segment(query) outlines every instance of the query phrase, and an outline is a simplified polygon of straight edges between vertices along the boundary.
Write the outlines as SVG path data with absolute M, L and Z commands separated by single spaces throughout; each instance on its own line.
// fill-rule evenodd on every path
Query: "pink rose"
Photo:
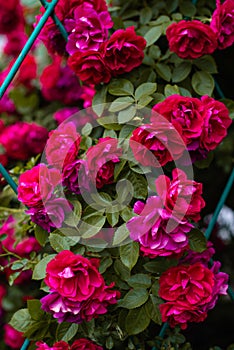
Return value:
M 85 101 L 84 102 L 83 106 L 84 108 L 88 108 L 88 107 L 92 106 L 92 102 L 93 98 L 96 93 L 96 91 L 93 84 L 88 86 L 83 85 L 82 88 L 81 99 Z
M 8 34 L 7 35 L 7 41 L 4 47 L 4 53 L 9 56 L 18 57 L 24 46 L 27 41 L 28 38 L 25 32 L 24 31 L 14 30 L 14 31 Z
M 131 239 L 140 243 L 140 248 L 144 255 L 154 258 L 158 256 L 169 256 L 181 254 L 183 252 L 188 249 L 188 238 L 186 234 L 190 231 L 193 226 L 184 218 L 179 220 L 174 216 L 172 216 L 171 212 L 163 208 L 163 202 L 159 197 L 154 196 L 147 198 L 146 204 L 140 201 L 137 201 L 134 206 L 134 212 L 139 215 L 134 217 L 127 222 L 127 227 L 130 232 L 130 237 Z
M 61 252 L 52 260 L 48 264 L 46 270 L 46 274 L 45 283 L 50 287 L 51 291 L 57 292 L 62 296 L 68 298 L 73 301 L 81 302 L 89 299 L 94 297 L 95 293 L 97 293 L 100 288 L 102 289 L 104 285 L 104 281 L 102 276 L 98 271 L 96 265 L 93 261 L 88 259 L 84 257 L 65 250 Z
M 66 343 L 67 342 L 61 341 L 54 343 L 52 347 L 50 347 L 45 343 L 41 341 L 37 342 L 36 345 L 37 346 L 36 350 L 70 350 L 70 346 Z
M 87 84 L 96 85 L 102 82 L 107 83 L 111 80 L 111 75 L 110 71 L 105 62 L 103 52 L 101 51 L 88 50 L 84 52 L 77 52 L 68 58 L 68 63 L 69 67 L 73 70 L 79 79 Z
M 97 345 L 91 341 L 87 339 L 83 338 L 80 338 L 73 343 L 71 347 L 71 350 L 103 350 L 103 348 L 102 347 Z
M 115 164 L 121 160 L 119 158 L 122 154 L 122 149 L 118 147 L 118 140 L 114 138 L 107 137 L 105 138 L 100 138 L 98 144 L 88 149 L 87 154 L 87 165 L 90 178 L 91 182 L 94 183 L 96 182 L 96 188 L 102 188 L 105 184 L 109 184 L 113 183 L 114 179 L 114 172 Z
M 71 55 L 78 51 L 80 52 L 89 50 L 93 50 L 98 51 L 101 43 L 108 39 L 108 29 L 112 28 L 113 24 L 110 15 L 108 11 L 101 12 L 99 13 L 93 9 L 86 6 L 86 3 L 77 7 L 74 12 L 74 19 L 69 19 L 65 20 L 65 25 L 67 30 L 70 34 L 68 37 L 68 42 L 66 46 L 67 52 Z
M 198 138 L 201 135 L 203 123 L 203 114 L 202 116 L 203 108 L 203 104 L 198 98 L 186 97 L 178 95 L 174 95 L 167 97 L 164 101 L 157 104 L 153 107 L 153 111 L 157 112 L 169 121 L 173 125 L 178 129 L 181 128 L 181 135 L 186 145 L 190 144 L 194 140 Z
M 7 1 L 3 0 L 0 0 L 0 9 L 1 7 L 0 16 L 0 34 L 7 34 L 23 26 L 24 22 L 22 7 L 19 0 L 11 0 Z
M 20 175 L 19 179 L 18 194 L 18 199 L 25 205 L 30 207 L 34 207 L 41 206 L 43 201 L 48 200 L 52 195 L 54 189 L 58 184 L 61 180 L 61 175 L 57 169 L 48 169 L 45 164 L 42 163 L 38 165 Z
M 55 130 L 50 133 L 49 138 L 47 142 L 45 151 L 47 160 L 49 164 L 59 168 L 61 168 L 69 162 L 74 161 L 78 153 L 80 146 L 81 138 L 80 134 L 76 130 L 76 125 L 72 122 L 68 122 L 62 124 Z
M 204 123 L 200 140 L 200 146 L 208 151 L 215 149 L 221 142 L 227 134 L 227 128 L 231 125 L 232 121 L 229 116 L 229 112 L 227 108 L 223 103 L 212 98 L 208 96 L 201 96 L 201 100 L 204 106 L 203 115 L 204 113 Z
M 158 167 L 166 165 L 170 161 L 175 160 L 181 157 L 183 153 L 186 148 L 180 135 L 173 125 L 167 121 L 163 118 L 159 119 L 155 118 L 151 124 L 143 125 L 134 130 L 132 135 L 130 139 L 130 146 L 133 152 L 135 158 L 141 165 L 145 166 L 149 166 Z
M 220 0 L 216 0 L 217 7 L 212 16 L 212 20 L 211 21 L 210 26 L 215 33 L 217 34 L 218 40 L 218 48 L 220 49 L 224 49 L 230 46 L 234 43 L 234 1 L 232 0 L 227 0 L 225 1 L 221 4 Z
M 166 175 L 162 175 L 157 178 L 155 182 L 157 192 L 161 199 L 163 200 L 164 206 L 176 216 L 178 215 L 196 221 L 200 220 L 200 213 L 201 209 L 205 206 L 205 202 L 201 195 L 202 193 L 202 184 L 192 180 L 187 179 L 186 174 L 181 170 L 176 168 L 172 172 L 172 181 Z
M 54 113 L 53 117 L 59 125 L 60 124 L 64 122 L 64 121 L 73 115 L 79 112 L 79 111 L 78 107 L 67 107 L 63 108 Z
M 25 122 L 18 122 L 14 124 L 6 127 L 0 135 L 0 142 L 6 151 L 6 155 L 10 158 L 18 160 L 26 160 L 31 157 L 37 155 L 42 152 L 45 146 L 48 137 L 48 133 L 47 129 L 34 123 L 30 124 Z
M 9 324 L 5 324 L 7 325 L 4 325 L 4 343 L 13 349 L 20 349 L 24 342 L 23 333 L 19 332 L 10 325 Z
M 211 54 L 216 50 L 217 46 L 217 36 L 214 32 L 209 25 L 203 23 L 197 20 L 188 21 L 186 20 L 179 21 L 181 22 L 171 24 L 166 31 L 166 35 L 169 42 L 169 47 L 171 51 L 176 53 L 180 58 L 187 59 L 195 59 L 207 54 Z
M 136 35 L 134 27 L 129 27 L 125 30 L 121 29 L 115 31 L 110 38 L 104 45 L 104 57 L 105 61 L 113 76 L 116 76 L 130 71 L 137 67 L 142 63 L 144 56 L 144 50 L 146 45 L 146 41 L 143 37 Z

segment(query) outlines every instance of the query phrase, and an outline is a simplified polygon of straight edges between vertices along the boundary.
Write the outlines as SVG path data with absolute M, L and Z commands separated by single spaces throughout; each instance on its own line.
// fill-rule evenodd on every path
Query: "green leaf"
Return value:
M 145 177 L 140 174 L 133 172 L 131 172 L 128 177 L 127 179 L 129 180 L 133 187 L 134 191 L 134 197 L 138 199 L 143 199 L 143 200 L 147 197 L 148 193 L 148 189 L 147 188 L 148 186 Z
M 46 335 L 48 331 L 50 325 L 48 321 L 49 320 L 40 320 L 35 322 L 33 322 L 25 332 L 24 335 L 25 337 L 30 339 L 31 340 L 37 341 L 38 339 L 42 339 L 47 336 Z
M 35 267 L 33 272 L 32 279 L 36 280 L 40 280 L 45 278 L 46 274 L 46 270 L 47 264 L 57 255 L 55 254 L 52 254 L 48 255 L 38 262 Z
M 110 336 L 108 336 L 106 340 L 105 346 L 108 350 L 113 348 L 114 346 L 114 342 L 112 337 Z
M 212 162 L 214 158 L 214 154 L 213 152 L 209 152 L 206 158 L 202 160 L 198 161 L 197 161 L 194 163 L 197 168 L 200 169 L 205 169 L 209 167 Z
M 137 289 L 130 290 L 118 304 L 119 307 L 130 309 L 134 309 L 144 304 L 148 299 L 148 292 L 146 289 L 140 288 L 135 288 Z
M 206 250 L 207 246 L 207 241 L 203 232 L 198 229 L 193 229 L 188 233 L 189 239 L 189 245 L 190 249 L 196 252 L 201 253 Z
M 195 72 L 192 77 L 192 86 L 195 92 L 200 95 L 207 95 L 211 96 L 213 92 L 215 85 L 214 80 L 211 74 L 205 71 L 197 71 L 199 72 Z
M 206 55 L 202 57 L 197 59 L 193 60 L 193 64 L 197 66 L 200 70 L 205 71 L 209 73 L 214 74 L 218 73 L 217 68 L 217 66 L 215 60 L 212 56 L 208 55 Z
M 55 251 L 59 253 L 60 252 L 64 250 L 69 250 L 70 248 L 70 246 L 68 242 L 66 237 L 59 235 L 60 234 L 51 233 L 49 237 L 49 241 L 51 246 Z
M 28 310 L 32 319 L 37 321 L 41 319 L 44 314 L 44 312 L 41 308 L 41 304 L 40 300 L 34 299 L 32 300 L 28 300 L 27 303 Z
M 111 257 L 109 256 L 107 256 L 103 258 L 102 259 L 100 263 L 99 272 L 102 274 L 112 265 L 113 261 Z
M 191 92 L 188 90 L 182 87 L 179 87 L 180 92 L 181 96 L 183 96 L 192 97 Z
M 146 263 L 142 266 L 144 267 L 146 271 L 156 274 L 160 274 L 167 270 L 171 267 L 176 266 L 178 263 L 179 262 L 175 259 L 168 259 L 162 258 L 164 259 L 156 259 L 147 263 Z
M 126 124 L 128 125 L 124 125 L 121 130 L 119 134 L 119 138 L 118 138 L 119 140 L 129 138 L 132 134 L 133 131 L 136 127 L 133 125 Z
M 137 88 L 135 92 L 135 96 L 136 100 L 140 100 L 139 99 L 152 94 L 156 91 L 157 87 L 157 84 L 155 83 L 144 83 L 137 87 Z
M 116 181 L 121 172 L 125 167 L 125 165 L 127 161 L 125 159 L 121 159 L 120 162 L 119 162 L 115 164 L 114 173 L 114 180 Z
M 115 131 L 113 130 L 109 130 L 105 129 L 103 134 L 103 138 L 107 137 L 116 138 L 117 138 L 117 135 Z
M 162 323 L 162 319 L 161 314 L 159 309 L 158 300 L 157 298 L 152 295 L 150 295 L 150 297 L 146 304 L 145 305 L 146 311 L 148 315 L 156 324 L 161 325 Z
M 137 108 L 140 109 L 150 104 L 150 103 L 153 99 L 153 97 L 149 96 L 145 96 L 141 98 L 140 98 L 137 104 Z
M 114 269 L 116 273 L 121 279 L 125 281 L 129 279 L 130 277 L 130 270 L 118 259 L 117 258 L 114 264 Z
M 12 317 L 9 323 L 10 325 L 18 331 L 21 332 L 25 332 L 30 325 L 32 324 L 32 320 L 29 312 L 28 309 L 24 308 L 17 311 Z
M 196 12 L 196 8 L 192 3 L 191 1 L 187 0 L 183 1 L 181 1 L 180 4 L 180 8 L 179 6 L 180 11 L 184 16 L 191 17 L 195 16 Z
M 234 101 L 230 99 L 224 98 L 225 99 L 221 99 L 220 102 L 224 103 L 228 109 L 229 110 L 229 114 L 230 118 L 234 119 Z
M 148 275 L 140 273 L 132 276 L 127 280 L 127 282 L 131 287 L 136 288 L 149 288 L 151 285 L 151 279 Z
M 176 10 L 179 5 L 179 0 L 167 0 L 166 3 L 166 8 L 168 13 L 172 13 Z
M 144 36 L 144 38 L 147 42 L 146 48 L 147 47 L 153 44 L 158 40 L 162 33 L 162 26 L 160 25 L 156 26 L 155 26 L 150 29 L 149 30 Z
M 79 327 L 78 324 L 72 323 L 69 327 L 66 332 L 63 336 L 61 340 L 66 341 L 64 342 L 69 342 L 76 334 L 78 330 Z
M 120 258 L 123 264 L 129 268 L 131 270 L 136 264 L 138 260 L 139 254 L 139 244 L 136 242 L 132 242 L 126 245 L 120 246 Z
M 83 239 L 87 239 L 92 237 L 96 235 L 101 229 L 104 225 L 106 220 L 106 217 L 102 216 L 101 213 L 98 216 L 95 212 L 94 215 L 88 217 L 87 221 L 85 222 L 83 221 L 79 227 L 79 230 L 81 235 Z
M 153 14 L 151 8 L 147 7 L 144 7 L 140 12 L 140 23 L 143 24 L 148 24 L 148 23 L 151 19 Z
M 119 219 L 119 212 L 109 212 L 111 213 L 106 213 L 106 217 L 109 224 L 113 227 L 118 223 Z
M 81 131 L 81 135 L 88 136 L 91 134 L 93 128 L 91 124 L 90 123 L 86 123 L 84 127 L 83 127 Z
M 129 107 L 124 110 L 120 111 L 118 114 L 118 120 L 119 124 L 124 124 L 130 121 L 131 120 L 132 120 L 136 113 L 136 105 L 133 105 Z
M 164 80 L 169 82 L 171 79 L 172 74 L 170 69 L 169 66 L 163 63 L 156 63 L 155 67 L 156 71 L 160 77 L 164 79 Z
M 171 86 L 173 85 L 167 84 L 164 89 L 164 93 L 166 97 L 177 94 L 177 95 L 180 94 L 180 91 L 177 85 Z
M 37 225 L 36 224 L 35 232 L 34 230 L 35 236 L 35 237 L 41 246 L 45 246 L 46 243 L 48 239 L 48 232 L 41 227 Z
M 133 335 L 138 334 L 142 332 L 148 327 L 150 322 L 150 318 L 147 313 L 144 305 L 140 307 L 129 311 L 129 312 L 126 318 L 125 326 L 126 330 L 129 335 Z
M 117 80 L 112 80 L 112 81 L 108 86 L 108 91 L 111 95 L 118 96 L 126 96 L 133 95 L 134 90 L 134 86 L 133 85 L 129 80 L 123 79 L 115 79 Z
M 192 67 L 191 63 L 189 62 L 182 62 L 174 68 L 172 75 L 172 82 L 177 83 L 182 81 L 190 74 Z
M 129 232 L 126 226 L 126 224 L 124 224 L 119 227 L 118 228 L 115 232 L 114 236 L 113 243 L 114 246 L 118 246 L 120 244 L 125 241 L 126 238 L 128 238 L 130 233 Z
M 125 222 L 129 221 L 134 215 L 132 209 L 133 208 L 125 207 L 120 213 L 120 215 Z
M 134 103 L 134 99 L 132 97 L 128 96 L 123 96 L 125 97 L 119 97 L 114 100 L 111 104 L 109 108 L 109 111 L 112 112 L 116 112 L 124 109 L 130 106 Z
M 78 201 L 71 201 L 73 208 L 72 212 L 69 213 L 64 221 L 64 223 L 68 225 L 69 226 L 73 227 L 77 227 L 78 224 L 80 220 L 82 213 L 82 206 L 80 202 Z
M 106 98 L 107 92 L 107 88 L 108 87 L 104 86 L 99 90 L 97 91 L 92 101 L 92 108 L 95 113 L 100 117 L 102 114 L 105 108 Z

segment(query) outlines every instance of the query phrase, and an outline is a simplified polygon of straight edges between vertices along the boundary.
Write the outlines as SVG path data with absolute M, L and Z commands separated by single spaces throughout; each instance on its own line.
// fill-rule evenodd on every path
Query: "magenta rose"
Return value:
M 197 20 L 188 21 L 186 20 L 179 21 L 181 22 L 171 24 L 166 31 L 166 35 L 169 42 L 169 47 L 171 51 L 176 53 L 180 58 L 187 59 L 195 59 L 207 54 L 211 54 L 216 50 L 217 46 L 217 36 L 215 32 L 211 29 L 209 25 L 203 23 Z
M 67 107 L 63 108 L 54 113 L 53 117 L 59 125 L 60 124 L 64 122 L 64 121 L 73 115 L 79 112 L 79 111 L 78 107 Z
M 82 190 L 88 190 L 89 188 L 89 184 L 87 180 L 88 172 L 86 162 L 83 160 L 76 160 L 68 164 L 67 163 L 63 169 L 63 177 L 62 184 L 71 192 L 76 194 L 80 194 L 81 193 L 81 189 L 79 188 L 82 188 Z
M 93 9 L 86 6 L 86 3 L 77 7 L 74 12 L 74 19 L 69 19 L 65 20 L 65 25 L 67 30 L 70 34 L 68 37 L 68 42 L 66 46 L 67 52 L 71 55 L 78 51 L 80 52 L 90 50 L 98 50 L 102 42 L 106 41 L 108 37 L 108 29 L 112 28 L 113 24 L 110 15 L 107 10 L 99 13 Z
M 47 201 L 52 195 L 54 188 L 60 183 L 61 179 L 61 175 L 57 169 L 48 169 L 45 164 L 42 163 L 38 165 L 20 175 L 19 179 L 18 194 L 18 199 L 25 205 L 30 207 L 34 207 L 41 206 L 43 201 Z
M 5 325 L 4 326 L 4 340 L 5 344 L 13 349 L 17 349 L 16 350 L 20 349 L 24 342 L 23 333 L 20 332 L 13 328 L 11 325 L 7 324 Z
M 169 161 L 175 160 L 181 157 L 186 148 L 180 134 L 178 132 L 171 123 L 170 123 L 163 118 L 159 119 L 155 118 L 151 124 L 143 125 L 134 130 L 132 135 L 130 139 L 130 146 L 133 152 L 135 158 L 141 165 L 145 166 L 149 166 L 158 167 L 166 165 Z
M 50 287 L 51 291 L 59 293 L 62 296 L 68 298 L 73 301 L 81 302 L 93 298 L 100 288 L 102 289 L 104 285 L 104 281 L 102 275 L 99 273 L 95 262 L 84 257 L 65 250 L 61 252 L 52 260 L 48 264 L 46 270 L 46 274 L 45 283 Z
M 215 149 L 221 142 L 227 134 L 227 128 L 231 125 L 232 121 L 229 116 L 229 112 L 227 108 L 223 103 L 212 98 L 208 96 L 201 96 L 201 100 L 203 104 L 204 123 L 200 140 L 200 146 L 208 151 Z
M 31 208 L 25 212 L 30 215 L 31 215 L 31 220 L 35 223 L 40 226 L 47 231 L 50 232 L 52 228 L 58 228 L 62 227 L 66 214 L 71 212 L 72 211 L 72 207 L 68 201 L 64 198 L 53 198 L 53 197 L 46 201 L 43 207 L 43 205 Z
M 131 239 L 140 243 L 140 248 L 144 255 L 154 258 L 158 256 L 169 256 L 181 254 L 183 252 L 188 249 L 188 239 L 187 234 L 193 226 L 185 219 L 179 220 L 171 214 L 171 212 L 163 208 L 163 202 L 159 197 L 154 196 L 147 198 L 146 204 L 140 201 L 137 201 L 134 206 L 134 212 L 139 216 L 134 217 L 127 222 L 127 227 L 130 233 L 130 237 Z
M 10 158 L 18 160 L 26 160 L 31 157 L 37 155 L 42 152 L 45 146 L 48 137 L 48 133 L 47 129 L 34 123 L 30 124 L 26 122 L 18 122 L 14 124 L 6 127 L 0 135 L 0 142 L 6 151 L 6 155 Z
M 88 86 L 83 85 L 82 88 L 81 99 L 84 101 L 83 106 L 85 108 L 91 107 L 92 105 L 93 98 L 96 93 L 96 91 L 93 84 Z
M 23 26 L 24 22 L 22 7 L 19 0 L 11 0 L 7 1 L 3 0 L 0 0 L 0 9 L 1 7 L 0 16 L 0 34 L 7 34 L 17 29 L 18 28 Z
M 85 338 L 81 338 L 79 339 L 74 341 L 74 342 L 71 347 L 71 350 L 102 350 L 104 349 L 100 346 L 99 346 L 91 341 Z
M 67 342 L 61 341 L 54 343 L 52 347 L 50 347 L 45 343 L 41 341 L 37 342 L 36 345 L 37 346 L 36 350 L 70 350 L 70 346 L 66 343 Z
M 190 144 L 194 140 L 198 138 L 201 134 L 204 120 L 203 119 L 203 104 L 198 98 L 186 97 L 178 95 L 174 95 L 167 97 L 164 101 L 157 104 L 153 107 L 153 111 L 158 113 L 164 117 L 178 129 L 182 128 L 181 129 L 181 135 L 186 145 Z
M 84 52 L 77 52 L 68 58 L 68 63 L 69 67 L 73 70 L 79 79 L 87 84 L 96 85 L 102 82 L 107 83 L 111 80 L 111 73 L 104 59 L 103 52 L 101 51 L 88 50 Z
M 104 45 L 104 58 L 107 65 L 110 70 L 112 75 L 115 76 L 128 72 L 139 66 L 142 62 L 144 57 L 144 50 L 146 45 L 146 41 L 143 37 L 136 35 L 134 27 L 129 27 L 125 30 L 121 29 L 115 31 L 110 38 Z
M 43 71 L 40 78 L 42 93 L 45 99 L 49 101 L 53 101 L 56 100 L 62 102 L 66 105 L 76 103 L 80 99 L 81 89 L 80 83 L 73 71 L 67 66 L 63 66 L 60 58 L 56 57 L 52 64 L 48 65 Z
M 89 178 L 93 184 L 96 182 L 96 188 L 102 188 L 105 184 L 109 184 L 113 183 L 114 179 L 114 172 L 115 164 L 120 161 L 119 157 L 121 157 L 122 153 L 122 149 L 118 147 L 118 140 L 114 138 L 107 137 L 105 138 L 100 138 L 98 144 L 88 149 L 87 154 L 87 165 L 89 174 Z
M 72 122 L 66 122 L 58 126 L 58 128 L 50 133 L 49 138 L 47 142 L 45 151 L 47 160 L 49 164 L 62 169 L 63 166 L 70 162 L 74 161 L 78 153 L 80 146 L 81 138 L 80 134 L 76 130 L 76 125 Z
M 157 192 L 159 196 L 162 200 L 167 210 L 173 213 L 174 216 L 185 217 L 194 221 L 200 220 L 200 213 L 201 209 L 205 206 L 205 202 L 201 195 L 202 195 L 202 184 L 192 180 L 188 179 L 186 174 L 180 169 L 177 168 L 172 171 L 172 180 L 170 180 L 168 176 L 162 175 L 157 178 L 155 182 Z
M 228 0 L 224 1 L 221 5 L 221 0 L 216 0 L 217 7 L 212 16 L 212 20 L 211 21 L 210 26 L 215 33 L 217 34 L 218 40 L 218 48 L 220 49 L 224 49 L 230 46 L 234 43 L 234 1 L 232 0 Z
M 7 41 L 4 47 L 4 53 L 9 56 L 18 57 L 18 56 L 22 50 L 27 41 L 28 38 L 26 34 L 23 30 L 22 28 L 22 31 L 20 31 L 16 29 L 12 32 L 8 34 L 7 33 L 6 39 L 7 37 Z

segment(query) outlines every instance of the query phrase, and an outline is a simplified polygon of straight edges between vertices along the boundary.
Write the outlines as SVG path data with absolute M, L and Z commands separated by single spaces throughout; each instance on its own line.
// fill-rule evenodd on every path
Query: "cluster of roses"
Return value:
M 190 97 L 185 97 L 178 95 L 173 95 L 168 97 L 162 102 L 155 105 L 152 110 L 152 115 L 150 120 L 151 124 L 146 124 L 135 129 L 130 139 L 130 145 L 135 157 L 140 164 L 147 166 L 152 166 L 157 167 L 166 165 L 170 161 L 180 159 L 185 151 L 189 152 L 193 162 L 207 157 L 208 152 L 215 149 L 221 142 L 227 134 L 227 129 L 232 123 L 227 107 L 223 103 L 208 96 L 202 96 L 201 99 Z
M 133 217 L 127 224 L 131 239 L 140 242 L 140 248 L 144 255 L 153 258 L 160 256 L 177 256 L 188 250 L 188 238 L 187 234 L 194 227 L 189 220 L 198 221 L 200 218 L 200 211 L 206 205 L 202 197 L 202 184 L 196 182 L 188 179 L 185 173 L 182 170 L 175 168 L 172 173 L 173 177 L 171 181 L 167 176 L 163 175 L 159 176 L 155 182 L 156 189 L 158 196 L 152 196 L 148 198 L 145 204 L 141 201 L 137 201 L 134 206 L 134 211 L 138 216 Z
M 215 306 L 219 295 L 226 295 L 228 286 L 228 274 L 219 271 L 220 266 L 220 262 L 215 261 L 210 269 L 208 266 L 211 258 L 215 252 L 210 242 L 208 242 L 207 249 L 202 253 L 197 253 L 189 251 L 187 256 L 181 260 L 178 266 L 170 268 L 162 274 L 159 280 L 159 296 L 165 300 L 165 302 L 159 306 L 163 322 L 169 322 L 170 326 L 174 327 L 175 325 L 179 324 L 182 329 L 186 328 L 188 322 L 203 322 L 207 316 L 207 312 Z
M 180 57 L 184 59 L 195 59 L 207 54 L 212 54 L 217 49 L 224 49 L 230 46 L 234 43 L 234 0 L 226 0 L 223 4 L 220 0 L 216 0 L 216 9 L 213 14 L 210 25 L 202 23 L 201 21 L 195 20 L 190 21 L 184 20 L 177 23 L 174 23 L 168 27 L 166 33 L 169 44 L 170 50 L 176 53 Z
M 47 312 L 52 313 L 54 318 L 58 319 L 58 322 L 71 322 L 79 324 L 84 321 L 88 322 L 94 318 L 106 313 L 109 305 L 115 304 L 120 296 L 120 291 L 112 290 L 114 283 L 109 286 L 106 285 L 102 275 L 98 272 L 99 263 L 99 259 L 88 259 L 80 255 L 76 255 L 70 251 L 62 251 L 52 260 L 47 264 L 45 283 L 50 287 L 50 293 L 41 299 L 42 309 Z
M 62 341 L 57 342 L 51 347 L 49 347 L 46 343 L 42 342 L 37 342 L 36 345 L 37 346 L 36 350 L 103 350 L 103 348 L 101 346 L 97 345 L 91 341 L 85 338 L 81 338 L 79 339 L 74 341 L 74 342 L 70 347 L 66 342 Z
M 72 205 L 63 197 L 59 193 L 64 191 L 75 194 L 79 194 L 83 191 L 90 191 L 96 188 L 101 189 L 104 185 L 113 183 L 114 179 L 114 171 L 115 163 L 119 162 L 122 151 L 118 146 L 118 140 L 110 137 L 100 138 L 98 144 L 89 148 L 86 155 L 86 159 L 81 159 L 78 154 L 80 148 L 81 136 L 76 130 L 76 126 L 73 120 L 62 124 L 54 131 L 51 132 L 46 146 L 45 153 L 49 168 L 43 163 L 36 166 L 20 175 L 19 179 L 18 194 L 18 198 L 22 203 L 28 207 L 27 214 L 30 214 L 33 222 L 39 225 L 50 233 L 52 227 L 60 228 L 64 221 L 66 214 L 70 213 L 72 209 Z
M 51 19 L 48 20 L 39 38 L 44 42 L 50 53 L 56 53 L 63 55 L 67 52 L 70 56 L 68 60 L 68 64 L 80 80 L 88 84 L 108 83 L 112 76 L 116 76 L 130 71 L 141 64 L 144 57 L 144 49 L 146 45 L 146 41 L 135 33 L 134 27 L 130 27 L 125 30 L 121 29 L 114 32 L 108 40 L 108 30 L 112 28 L 113 24 L 111 17 L 107 10 L 107 6 L 104 0 L 96 1 L 89 0 L 83 1 L 79 1 L 73 0 L 69 2 L 69 7 L 64 0 L 60 0 L 55 9 L 55 13 L 64 26 L 68 33 L 68 41 L 66 45 L 59 32 L 56 26 Z M 44 7 L 40 11 L 44 13 Z

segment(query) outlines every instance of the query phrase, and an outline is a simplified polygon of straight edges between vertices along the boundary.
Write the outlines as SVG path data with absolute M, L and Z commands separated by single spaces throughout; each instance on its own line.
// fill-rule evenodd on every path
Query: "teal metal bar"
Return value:
M 1 163 L 0 164 L 0 174 L 2 174 L 2 175 L 7 182 L 16 194 L 18 194 L 17 187 L 17 185 L 11 177 L 7 171 Z
M 23 344 L 20 350 L 27 350 L 30 343 L 31 342 L 27 339 L 26 339 Z
M 64 39 L 67 41 L 68 37 L 68 34 L 66 30 L 61 22 L 58 18 L 53 12 L 51 15 L 51 17 L 54 21 L 54 22 L 57 26 L 61 33 Z M 46 0 L 40 0 L 41 4 L 46 8 L 44 9 L 47 9 L 49 4 Z
M 224 204 L 231 189 L 233 185 L 234 181 L 234 169 L 233 169 L 227 183 L 221 196 L 217 206 L 206 231 L 205 234 L 206 239 L 209 240 L 211 234 L 217 220 L 219 214 Z
M 17 72 L 26 56 L 30 50 L 37 37 L 48 19 L 52 13 L 58 1 L 59 0 L 52 0 L 52 2 L 48 4 L 47 8 L 45 12 L 29 38 L 23 49 L 18 57 L 15 62 L 5 80 L 0 89 L 0 98 L 2 98 L 7 89 Z

